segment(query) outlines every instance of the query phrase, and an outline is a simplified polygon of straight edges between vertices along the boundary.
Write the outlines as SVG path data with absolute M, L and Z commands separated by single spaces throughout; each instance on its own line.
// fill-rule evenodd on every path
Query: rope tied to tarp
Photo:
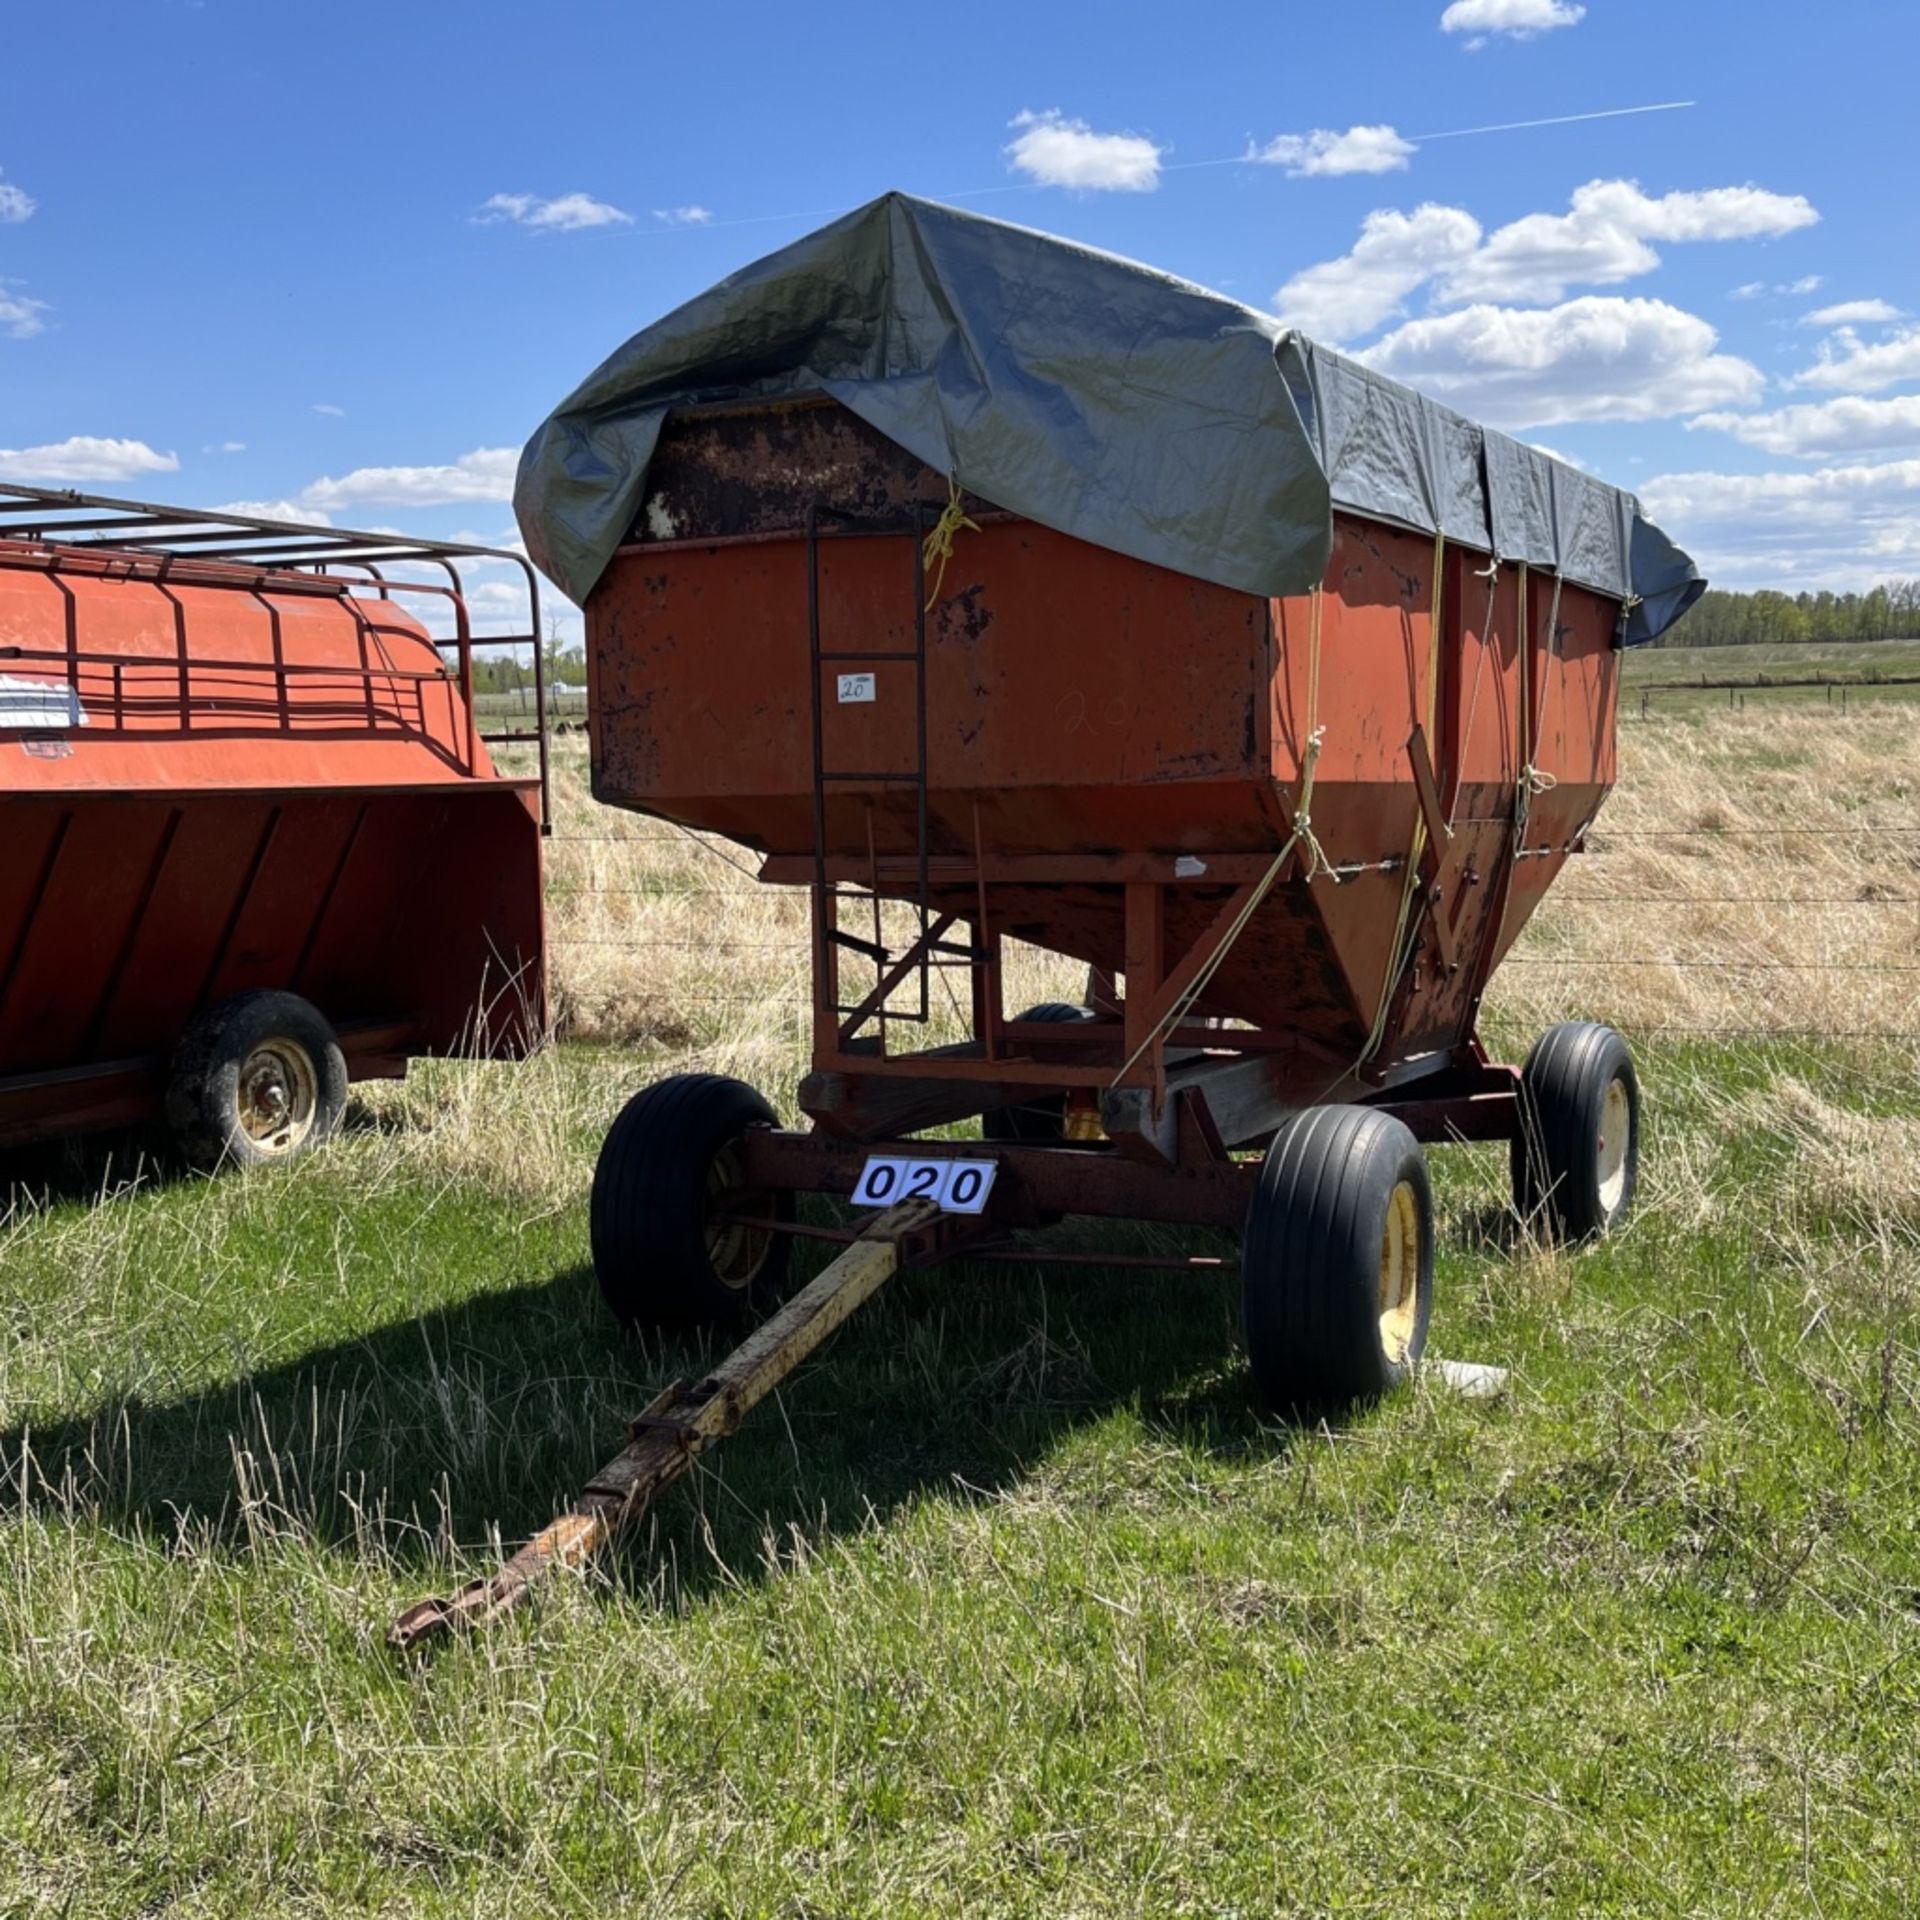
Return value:
M 1412 956 L 1414 931 L 1414 904 L 1420 887 L 1420 869 L 1428 844 L 1424 813 L 1416 807 L 1412 834 L 1389 959 L 1371 1029 L 1352 1069 L 1357 1072 L 1369 1062 L 1382 1044 L 1394 996 Z M 1441 659 L 1441 625 L 1444 606 L 1443 571 L 1446 544 L 1444 532 L 1436 529 L 1431 566 L 1427 681 L 1425 709 L 1425 733 L 1431 742 L 1436 730 Z M 1497 555 L 1490 563 L 1496 578 L 1499 565 Z M 1477 569 L 1477 577 L 1488 577 Z
M 1528 694 L 1527 664 L 1530 639 L 1525 620 L 1526 567 L 1522 562 L 1521 581 L 1520 685 L 1519 742 L 1521 764 L 1516 782 L 1515 817 L 1512 856 L 1516 861 L 1523 853 L 1532 797 L 1557 788 L 1558 776 L 1536 765 L 1534 757 L 1545 729 L 1546 705 L 1554 685 L 1547 669 L 1556 661 L 1559 614 L 1564 577 L 1556 568 L 1543 654 L 1540 725 L 1533 725 Z
M 1309 885 L 1317 874 L 1324 874 L 1338 886 L 1342 880 L 1312 828 L 1311 811 L 1315 772 L 1327 729 L 1317 720 L 1322 617 L 1322 587 L 1317 585 L 1310 590 L 1306 705 L 1308 728 L 1301 753 L 1301 778 L 1290 833 L 1226 930 L 1207 963 L 1127 1059 L 1111 1084 L 1117 1086 L 1155 1042 L 1178 1026 L 1202 995 L 1296 850 L 1304 850 L 1300 881 Z
M 956 474 L 949 474 L 949 498 L 938 519 L 923 541 L 922 552 L 923 573 L 933 574 L 933 584 L 922 611 L 930 611 L 940 596 L 948 563 L 952 556 L 955 537 L 963 530 L 980 531 L 979 525 L 966 514 Z

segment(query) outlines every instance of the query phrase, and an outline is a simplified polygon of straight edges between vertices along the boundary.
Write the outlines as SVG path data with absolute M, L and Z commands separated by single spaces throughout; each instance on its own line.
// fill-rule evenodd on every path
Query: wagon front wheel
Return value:
M 1433 1233 L 1431 1188 L 1423 1151 L 1405 1124 L 1388 1114 L 1350 1105 L 1309 1108 L 1284 1123 L 1269 1149 L 1249 1211 L 1242 1259 L 1244 1327 L 1250 1363 L 1262 1395 L 1281 1413 L 1332 1413 L 1378 1397 L 1407 1377 L 1424 1349 L 1432 1303 Z
M 790 1236 L 748 1221 L 792 1218 L 791 1193 L 754 1194 L 747 1186 L 745 1146 L 749 1131 L 778 1124 L 773 1109 L 753 1088 L 735 1079 L 709 1074 L 683 1074 L 657 1083 L 630 1099 L 607 1135 L 597 1162 L 590 1204 L 590 1236 L 596 1277 L 604 1302 L 622 1324 L 691 1328 L 731 1325 L 743 1317 L 757 1298 L 778 1290 L 787 1270 Z
M 225 1165 L 262 1166 L 294 1160 L 323 1142 L 337 1127 L 345 1109 L 348 1081 L 344 1057 L 331 1026 L 317 1008 L 296 994 L 262 989 L 233 997 L 211 1008 L 194 1022 L 176 1048 L 165 1103 L 167 1121 L 186 1160 L 208 1172 Z
M 1605 1025 L 1582 1021 L 1551 1027 L 1534 1045 L 1522 1071 L 1519 1128 L 1511 1148 L 1515 1205 L 1523 1219 L 1537 1223 L 1553 1241 L 1572 1243 L 1596 1238 L 1614 1227 L 1630 1209 L 1636 1188 L 1639 1138 L 1639 1089 L 1630 1053 L 1621 1035 Z

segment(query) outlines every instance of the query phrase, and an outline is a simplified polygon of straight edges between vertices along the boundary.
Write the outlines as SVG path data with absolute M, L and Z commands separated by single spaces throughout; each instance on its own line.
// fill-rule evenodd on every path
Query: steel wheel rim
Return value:
M 736 1143 L 720 1149 L 709 1165 L 706 1187 L 708 1222 L 705 1234 L 707 1256 L 714 1276 L 730 1290 L 742 1291 L 750 1287 L 766 1263 L 772 1249 L 773 1235 L 769 1230 L 724 1217 L 723 1209 L 740 1200 L 747 1192 L 743 1151 Z
M 1378 1324 L 1382 1348 L 1391 1364 L 1402 1365 L 1410 1353 L 1418 1321 L 1420 1301 L 1422 1236 L 1419 1198 L 1412 1180 L 1401 1180 L 1389 1197 L 1382 1237 L 1378 1292 Z
M 1599 1198 L 1603 1212 L 1610 1218 L 1619 1208 L 1625 1197 L 1632 1126 L 1631 1100 L 1623 1077 L 1617 1076 L 1609 1082 L 1603 1099 L 1601 1121 L 1596 1148 L 1596 1173 Z
M 235 1093 L 235 1116 L 240 1130 L 256 1151 L 271 1157 L 288 1156 L 304 1146 L 314 1130 L 319 1102 L 318 1073 L 307 1050 L 294 1041 L 278 1038 L 261 1042 L 244 1057 L 239 1070 Z

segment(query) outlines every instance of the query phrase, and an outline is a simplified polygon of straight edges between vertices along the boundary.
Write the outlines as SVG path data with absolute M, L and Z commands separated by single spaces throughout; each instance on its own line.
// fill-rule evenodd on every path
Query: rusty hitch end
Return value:
M 611 1517 L 589 1493 L 579 1509 L 560 1517 L 515 1554 L 491 1577 L 471 1581 L 450 1596 L 424 1599 L 397 1616 L 387 1631 L 386 1644 L 397 1652 L 413 1652 L 463 1630 L 489 1625 L 521 1604 L 537 1580 L 554 1565 L 577 1566 L 594 1554 L 612 1531 Z

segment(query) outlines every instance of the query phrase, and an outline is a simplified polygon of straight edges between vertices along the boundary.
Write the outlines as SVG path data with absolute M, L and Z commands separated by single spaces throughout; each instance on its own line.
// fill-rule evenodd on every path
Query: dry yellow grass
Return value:
M 1633 1030 L 1762 1029 L 1880 1035 L 1920 1028 L 1920 832 L 1913 828 L 1920 755 L 1904 708 L 1857 708 L 1845 715 L 1810 705 L 1793 712 L 1624 722 L 1620 781 L 1585 854 L 1570 864 L 1494 985 L 1489 1019 L 1504 1032 L 1525 1033 L 1560 1018 L 1591 1015 Z M 805 890 L 759 886 L 750 854 L 595 804 L 586 791 L 583 749 L 571 740 L 556 754 L 557 835 L 549 848 L 555 1026 L 563 1037 L 651 1047 L 778 1085 L 806 1046 L 807 946 Z M 1080 996 L 1082 968 L 1030 950 L 1013 959 L 1009 1004 Z M 959 1031 L 958 1007 L 939 1006 L 936 1039 Z

